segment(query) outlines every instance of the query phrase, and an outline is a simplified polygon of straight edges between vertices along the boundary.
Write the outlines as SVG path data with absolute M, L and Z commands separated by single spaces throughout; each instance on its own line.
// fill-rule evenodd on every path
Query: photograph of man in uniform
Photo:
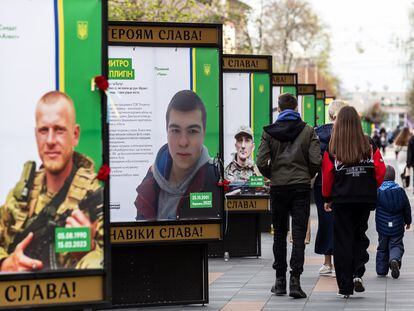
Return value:
M 233 156 L 233 161 L 225 168 L 224 177 L 231 182 L 248 182 L 251 175 L 252 176 L 261 176 L 260 172 L 255 164 L 252 159 L 252 153 L 255 147 L 253 133 L 250 127 L 243 125 L 238 128 L 238 129 L 234 137 L 236 140 L 235 144 L 236 152 Z
M 35 134 L 39 157 L 42 162 L 39 170 L 35 172 L 35 163 L 31 161 L 26 162 L 20 181 L 9 193 L 4 204 L 0 208 L 0 272 L 14 272 L 44 270 L 77 269 L 103 268 L 103 199 L 102 190 L 96 177 L 92 160 L 85 156 L 74 151 L 80 139 L 80 128 L 76 121 L 75 109 L 72 99 L 62 92 L 52 91 L 43 95 L 37 104 L 35 112 Z M 77 252 L 55 253 L 55 231 L 55 227 L 90 227 L 91 249 L 87 252 Z
M 161 147 L 157 154 L 154 164 L 149 169 L 146 175 L 137 189 L 138 194 L 135 203 L 137 214 L 136 220 L 169 220 L 184 219 L 217 218 L 221 201 L 218 187 L 219 175 L 218 167 L 213 162 L 204 143 L 206 132 L 206 122 L 207 118 L 205 106 L 200 97 L 195 93 L 189 90 L 182 90 L 175 94 L 171 100 L 167 109 L 166 116 L 167 144 Z M 212 206 L 201 208 L 191 207 L 190 200 L 191 193 L 212 193 Z

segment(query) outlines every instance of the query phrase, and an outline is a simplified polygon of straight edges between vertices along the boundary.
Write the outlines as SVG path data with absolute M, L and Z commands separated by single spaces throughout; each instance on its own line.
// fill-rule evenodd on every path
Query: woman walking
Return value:
M 367 251 L 369 240 L 365 233 L 368 227 L 368 219 L 371 210 L 375 209 L 377 194 L 377 188 L 381 185 L 385 172 L 385 166 L 379 150 L 374 144 L 363 132 L 360 118 L 355 108 L 348 106 L 342 108 L 339 112 L 334 125 L 328 149 L 324 154 L 322 166 L 322 173 L 323 177 L 322 190 L 325 201 L 325 211 L 333 211 L 334 219 L 334 262 L 339 293 L 344 298 L 348 298 L 354 291 L 361 292 L 365 290 L 362 280 L 369 257 Z
M 323 275 L 332 273 L 333 269 L 332 261 L 333 249 L 333 214 L 324 210 L 324 201 L 322 195 L 322 175 L 319 171 L 314 183 L 314 193 L 315 203 L 317 207 L 318 219 L 318 228 L 315 243 L 315 253 L 324 255 L 324 262 L 319 270 L 319 274 Z M 321 152 L 322 157 L 327 149 L 331 135 L 333 124 L 334 123 L 338 113 L 341 108 L 347 105 L 346 102 L 339 100 L 335 100 L 328 106 L 328 113 L 331 123 L 326 124 L 318 127 L 315 130 L 320 142 Z
M 410 176 L 408 167 L 406 170 L 407 162 L 407 154 L 409 141 L 412 136 L 408 127 L 404 127 L 397 137 L 395 141 L 395 149 L 397 161 L 397 176 L 401 176 L 402 180 L 402 185 L 407 188 L 409 181 L 409 176 Z

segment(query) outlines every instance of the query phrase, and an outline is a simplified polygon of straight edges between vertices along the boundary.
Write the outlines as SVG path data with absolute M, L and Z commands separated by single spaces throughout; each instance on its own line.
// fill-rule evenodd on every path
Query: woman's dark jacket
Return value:
M 329 143 L 333 127 L 333 123 L 322 125 L 316 128 L 315 127 L 315 132 L 319 139 L 321 152 L 321 156 L 323 157 L 325 151 L 327 150 Z M 315 181 L 315 185 L 322 186 L 322 175 L 321 170 L 320 170 L 317 175 Z
M 379 150 L 371 140 L 370 141 L 372 150 L 371 157 L 353 165 L 346 165 L 337 160 L 336 158 L 325 151 L 322 163 L 322 190 L 323 196 L 327 202 L 342 203 L 376 203 L 377 195 L 377 189 L 382 183 L 385 173 L 385 165 Z

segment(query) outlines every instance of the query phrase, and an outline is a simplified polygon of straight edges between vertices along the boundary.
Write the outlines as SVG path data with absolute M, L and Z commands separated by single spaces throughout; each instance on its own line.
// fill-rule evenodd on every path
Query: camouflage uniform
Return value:
M 34 180 L 33 186 L 30 190 L 30 196 L 27 202 L 18 201 L 13 194 L 13 188 L 8 195 L 5 204 L 0 207 L 0 261 L 9 256 L 8 249 L 17 233 L 22 232 L 29 224 L 33 222 L 42 209 L 51 201 L 54 195 L 47 192 L 45 181 L 45 171 L 42 167 L 36 173 Z M 99 182 L 96 178 L 93 161 L 85 156 L 75 152 L 73 156 L 74 163 L 78 169 L 75 174 L 65 199 L 58 207 L 56 213 L 56 220 L 67 211 L 72 211 L 78 208 L 79 202 L 83 200 L 90 193 L 100 188 Z M 56 253 L 58 268 L 63 268 L 90 269 L 103 267 L 103 217 L 101 214 L 93 224 L 92 237 L 95 231 L 94 241 L 92 244 L 93 249 L 86 253 Z M 88 219 L 90 214 L 84 212 Z
M 246 165 L 244 166 L 240 166 L 237 161 L 236 156 L 237 158 L 237 154 L 234 154 L 234 156 L 233 160 L 226 168 L 224 173 L 225 179 L 229 180 L 230 182 L 249 181 L 249 177 L 252 176 L 261 176 L 261 175 L 257 167 L 251 159 L 248 159 Z

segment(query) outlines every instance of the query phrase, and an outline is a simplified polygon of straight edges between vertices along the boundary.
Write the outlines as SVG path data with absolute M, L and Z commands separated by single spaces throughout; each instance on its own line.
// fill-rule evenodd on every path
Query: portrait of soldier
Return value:
M 137 213 L 136 220 L 169 220 L 199 218 L 217 218 L 219 211 L 220 196 L 218 187 L 219 175 L 218 167 L 212 160 L 204 143 L 206 132 L 206 122 L 207 118 L 205 106 L 200 97 L 195 93 L 189 90 L 183 90 L 176 93 L 171 100 L 167 108 L 166 117 L 167 144 L 161 147 L 156 156 L 155 161 L 140 184 L 137 188 L 137 196 L 135 202 Z M 203 208 L 192 208 L 190 201 L 191 193 L 201 193 L 212 193 L 212 206 Z
M 42 270 L 76 269 L 103 268 L 103 193 L 95 174 L 93 161 L 86 156 L 74 151 L 80 139 L 80 127 L 76 122 L 75 108 L 72 99 L 64 93 L 57 91 L 52 91 L 43 95 L 37 103 L 35 111 L 35 135 L 39 157 L 42 163 L 39 170 L 35 170 L 36 165 L 32 160 L 25 163 L 21 179 L 9 193 L 4 204 L 0 206 L 0 272 L 16 272 Z M 90 227 L 91 247 L 90 251 L 55 253 L 55 229 L 58 227 L 72 228 L 77 227 Z
M 253 133 L 250 127 L 243 125 L 238 128 L 238 129 L 234 137 L 236 141 L 235 144 L 236 152 L 234 153 L 232 162 L 228 164 L 226 168 L 225 167 L 224 177 L 231 182 L 248 182 L 250 176 L 261 176 L 260 172 L 255 164 L 252 159 L 252 153 L 255 147 Z

